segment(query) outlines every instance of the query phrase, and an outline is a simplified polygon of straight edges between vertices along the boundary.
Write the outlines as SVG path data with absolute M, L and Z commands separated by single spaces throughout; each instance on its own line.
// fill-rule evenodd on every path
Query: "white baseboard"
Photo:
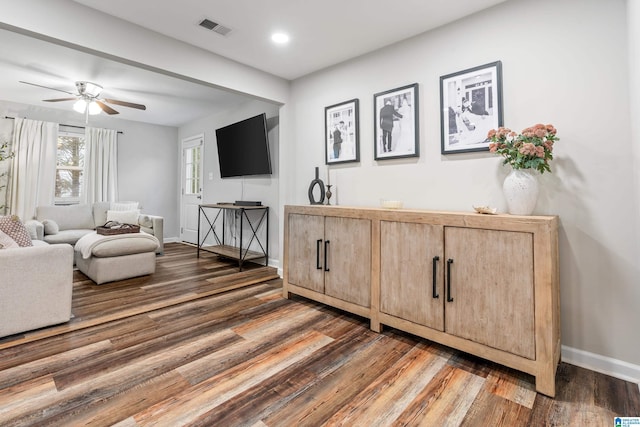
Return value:
M 626 362 L 608 357 L 562 345 L 561 349 L 562 361 L 571 364 L 611 376 L 616 378 L 635 383 L 640 384 L 640 365 L 636 365 Z

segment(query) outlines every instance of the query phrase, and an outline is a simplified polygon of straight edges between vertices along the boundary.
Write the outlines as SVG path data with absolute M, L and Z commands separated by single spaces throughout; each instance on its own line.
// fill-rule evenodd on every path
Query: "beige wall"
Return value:
M 284 203 L 307 203 L 306 194 L 315 166 L 323 166 L 324 107 L 353 98 L 360 98 L 361 163 L 332 167 L 331 183 L 336 185 L 337 200 L 341 205 L 376 206 L 381 198 L 402 199 L 407 207 L 469 211 L 474 204 L 487 204 L 506 209 L 500 186 L 507 171 L 498 157 L 485 153 L 440 155 L 439 76 L 498 60 L 503 62 L 504 125 L 519 130 L 538 122 L 553 123 L 560 132 L 551 173 L 541 176 L 542 193 L 535 213 L 561 216 L 560 245 L 563 345 L 638 365 L 640 361 L 637 327 L 640 323 L 638 243 L 640 236 L 633 207 L 637 203 L 629 112 L 629 90 L 626 6 L 624 0 L 511 0 L 488 10 L 382 50 L 294 81 L 292 88 L 293 135 L 280 149 L 290 156 L 282 160 L 292 167 L 293 193 L 286 194 Z M 420 84 L 420 159 L 373 161 L 373 93 L 416 82 Z

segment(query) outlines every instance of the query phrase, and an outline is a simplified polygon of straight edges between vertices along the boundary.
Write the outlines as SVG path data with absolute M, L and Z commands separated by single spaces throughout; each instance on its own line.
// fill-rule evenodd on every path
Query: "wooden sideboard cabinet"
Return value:
M 306 213 L 291 213 L 287 217 L 285 229 L 288 258 L 286 271 L 288 286 L 292 292 L 368 317 L 371 303 L 371 221 L 366 219 L 318 215 Z
M 283 291 L 285 298 L 294 293 L 370 318 L 372 330 L 379 331 L 387 325 L 531 374 L 535 377 L 537 391 L 550 396 L 555 396 L 555 375 L 560 356 L 560 331 L 557 234 L 558 220 L 556 216 L 537 216 L 483 215 L 468 213 L 316 206 L 285 206 L 284 280 Z

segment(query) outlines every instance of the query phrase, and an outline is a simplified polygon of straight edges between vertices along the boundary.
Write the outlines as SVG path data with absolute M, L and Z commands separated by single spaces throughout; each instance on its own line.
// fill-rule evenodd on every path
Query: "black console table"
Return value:
M 238 261 L 239 271 L 242 271 L 242 265 L 246 261 L 264 258 L 264 266 L 268 265 L 269 207 L 265 206 L 238 206 L 231 203 L 227 204 L 199 204 L 198 223 L 198 244 L 197 255 L 199 259 L 201 250 L 209 252 Z M 227 225 L 225 221 L 224 211 L 235 211 L 240 218 L 239 235 L 239 246 L 225 244 L 225 232 Z M 249 226 L 251 232 L 249 242 L 243 246 L 243 232 L 245 223 Z M 221 217 L 222 223 L 222 237 L 219 236 L 215 229 L 215 225 Z M 201 238 L 201 218 L 206 219 L 206 234 Z M 205 241 L 212 234 L 216 244 L 209 246 L 205 246 Z M 258 232 L 263 222 L 266 226 L 262 241 Z M 260 251 L 253 251 L 248 249 L 254 241 L 260 247 Z M 252 219 L 247 213 L 257 211 L 259 216 Z

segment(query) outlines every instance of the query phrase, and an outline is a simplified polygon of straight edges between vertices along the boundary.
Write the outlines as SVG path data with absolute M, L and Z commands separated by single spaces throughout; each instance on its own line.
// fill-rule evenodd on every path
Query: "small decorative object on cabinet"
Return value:
M 311 181 L 308 191 L 308 195 L 310 204 L 315 205 L 320 205 L 324 203 L 325 195 L 325 188 L 324 183 L 319 177 L 319 169 L 317 166 L 315 169 L 315 179 Z M 316 185 L 319 189 L 319 195 L 317 199 L 314 193 Z
M 549 163 L 553 158 L 553 144 L 560 139 L 556 136 L 557 130 L 552 124 L 537 124 L 524 130 L 519 134 L 508 128 L 501 127 L 489 131 L 487 137 L 490 141 L 489 148 L 490 152 L 499 154 L 504 157 L 503 164 L 511 166 L 512 170 L 505 179 L 503 185 L 503 190 L 507 203 L 509 213 L 519 215 L 530 215 L 535 207 L 538 195 L 538 188 L 537 173 L 551 172 Z
M 327 200 L 326 204 L 329 205 L 331 205 L 330 200 L 333 194 L 331 191 L 331 189 L 332 185 L 328 184 L 327 187 L 326 196 Z
M 284 268 L 283 295 L 297 294 L 370 319 L 372 331 L 381 331 L 382 325 L 387 325 L 533 375 L 537 391 L 550 396 L 555 396 L 555 375 L 560 356 L 560 333 L 557 216 L 516 217 L 507 215 L 481 215 L 465 213 L 324 206 L 286 206 L 284 222 Z
M 518 215 L 529 215 L 534 211 L 537 201 L 539 191 L 539 187 L 537 177 L 537 171 L 529 169 L 512 169 L 503 182 L 503 192 L 506 200 L 509 214 Z

